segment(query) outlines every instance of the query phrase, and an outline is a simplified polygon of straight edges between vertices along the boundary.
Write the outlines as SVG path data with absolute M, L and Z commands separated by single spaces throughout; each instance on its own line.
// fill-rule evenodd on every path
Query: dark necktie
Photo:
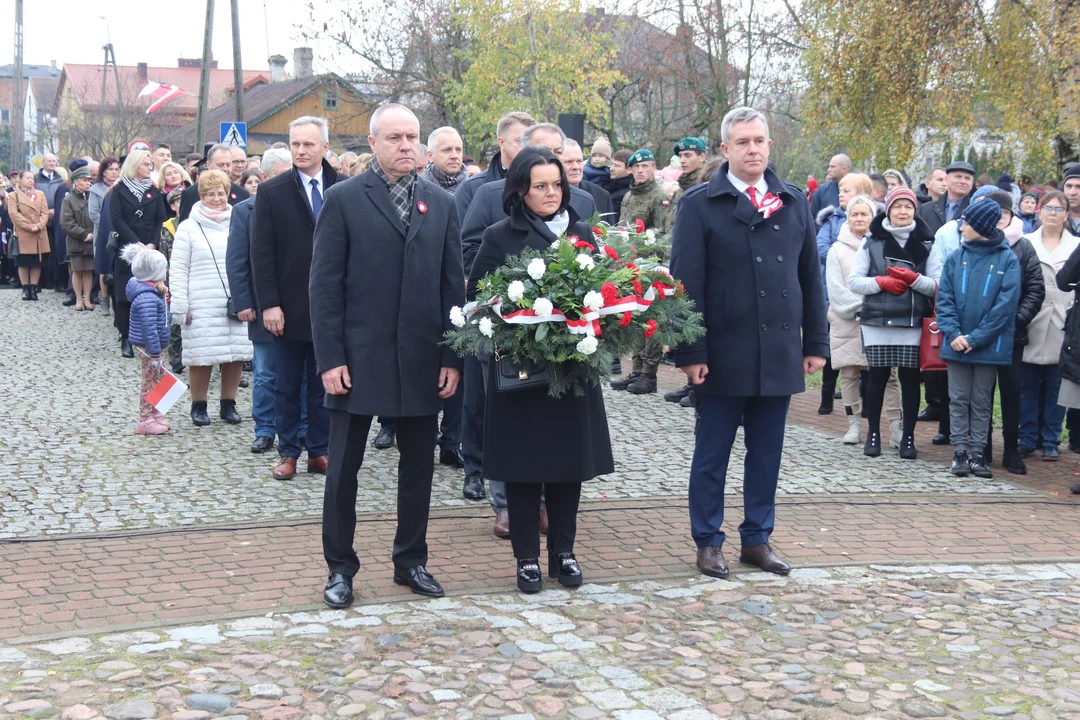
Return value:
M 322 196 L 319 190 L 318 184 L 318 180 L 314 178 L 310 180 L 311 192 L 311 206 L 313 216 L 317 219 L 319 213 L 321 209 L 323 202 Z

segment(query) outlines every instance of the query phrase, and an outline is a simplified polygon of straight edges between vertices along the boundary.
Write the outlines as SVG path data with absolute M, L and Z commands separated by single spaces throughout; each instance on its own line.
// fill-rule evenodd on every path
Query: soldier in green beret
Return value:
M 679 200 L 684 192 L 695 185 L 705 182 L 707 178 L 699 177 L 707 159 L 707 149 L 705 141 L 701 138 L 695 137 L 685 137 L 674 146 L 674 154 L 679 157 L 682 173 L 678 180 L 678 187 L 672 197 L 668 208 L 666 225 L 669 229 L 673 227 Z
M 654 154 L 646 147 L 633 153 L 627 161 L 627 166 L 634 178 L 629 190 L 623 199 L 619 221 L 632 225 L 639 219 L 644 222 L 646 229 L 653 229 L 658 233 L 670 232 L 670 227 L 667 223 L 667 210 L 668 198 L 660 181 L 656 176 L 656 164 Z

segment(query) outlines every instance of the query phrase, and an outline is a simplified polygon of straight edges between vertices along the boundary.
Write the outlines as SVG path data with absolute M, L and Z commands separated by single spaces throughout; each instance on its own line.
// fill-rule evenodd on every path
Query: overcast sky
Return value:
M 24 63 L 46 65 L 55 60 L 60 67 L 65 63 L 101 63 L 108 31 L 119 65 L 134 65 L 143 61 L 152 66 L 175 67 L 178 57 L 201 57 L 206 0 L 25 0 L 24 5 Z M 269 55 L 280 54 L 288 58 L 287 72 L 292 72 L 293 49 L 298 45 L 296 26 L 307 20 L 308 12 L 301 0 L 240 0 L 242 60 L 246 70 L 266 70 Z M 232 68 L 232 50 L 229 0 L 215 0 L 213 55 L 222 68 Z M 0 6 L 0 65 L 13 62 L 14 36 L 14 1 L 2 0 Z M 327 68 L 316 47 L 316 72 L 335 68 Z

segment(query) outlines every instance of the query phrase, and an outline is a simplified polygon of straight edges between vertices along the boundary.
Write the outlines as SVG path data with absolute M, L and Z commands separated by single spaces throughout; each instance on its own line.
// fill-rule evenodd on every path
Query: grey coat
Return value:
M 441 367 L 462 368 L 462 360 L 442 343 L 444 331 L 450 330 L 449 309 L 465 304 L 465 289 L 458 220 L 453 197 L 428 183 L 416 182 L 407 237 L 384 183 L 371 170 L 328 188 L 315 230 L 309 285 L 311 327 L 318 372 L 347 365 L 353 387 L 346 395 L 326 395 L 325 407 L 355 414 L 400 417 L 434 415 L 439 412 L 438 381 Z
M 250 197 L 233 206 L 229 230 L 228 248 L 226 256 L 226 265 L 228 282 L 231 294 L 232 309 L 238 312 L 247 309 L 256 309 L 256 320 L 247 323 L 249 339 L 254 343 L 261 342 L 267 343 L 273 341 L 273 335 L 264 327 L 261 309 L 259 308 L 254 288 L 250 256 L 251 222 L 255 199 Z

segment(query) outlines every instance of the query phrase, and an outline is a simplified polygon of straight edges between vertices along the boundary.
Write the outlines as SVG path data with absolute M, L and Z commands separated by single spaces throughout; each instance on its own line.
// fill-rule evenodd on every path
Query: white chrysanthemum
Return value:
M 544 275 L 546 271 L 546 265 L 541 258 L 535 258 L 527 265 L 527 274 L 534 280 L 540 280 Z
M 507 294 L 510 301 L 515 303 L 519 301 L 524 297 L 525 287 L 522 281 L 515 280 L 508 284 Z
M 575 260 L 584 270 L 592 270 L 595 266 L 595 261 L 589 254 L 579 254 Z
M 457 306 L 453 306 L 450 311 L 449 318 L 451 322 L 454 326 L 459 328 L 464 326 L 466 323 L 466 319 L 461 307 Z
M 532 308 L 537 315 L 542 316 L 546 316 L 551 314 L 554 308 L 552 303 L 547 298 L 539 297 L 533 303 Z
M 646 237 L 650 240 L 654 240 L 655 238 L 655 233 L 654 229 L 649 228 L 651 229 L 647 229 L 645 233 Z
M 491 318 L 485 317 L 479 320 L 478 329 L 481 334 L 489 338 L 493 337 L 493 324 Z
M 588 291 L 583 298 L 583 306 L 595 312 L 602 308 L 604 304 L 604 299 L 601 293 L 594 291 Z
M 576 348 L 577 351 L 585 355 L 591 355 L 597 350 L 598 342 L 595 337 L 587 336 L 577 343 Z

